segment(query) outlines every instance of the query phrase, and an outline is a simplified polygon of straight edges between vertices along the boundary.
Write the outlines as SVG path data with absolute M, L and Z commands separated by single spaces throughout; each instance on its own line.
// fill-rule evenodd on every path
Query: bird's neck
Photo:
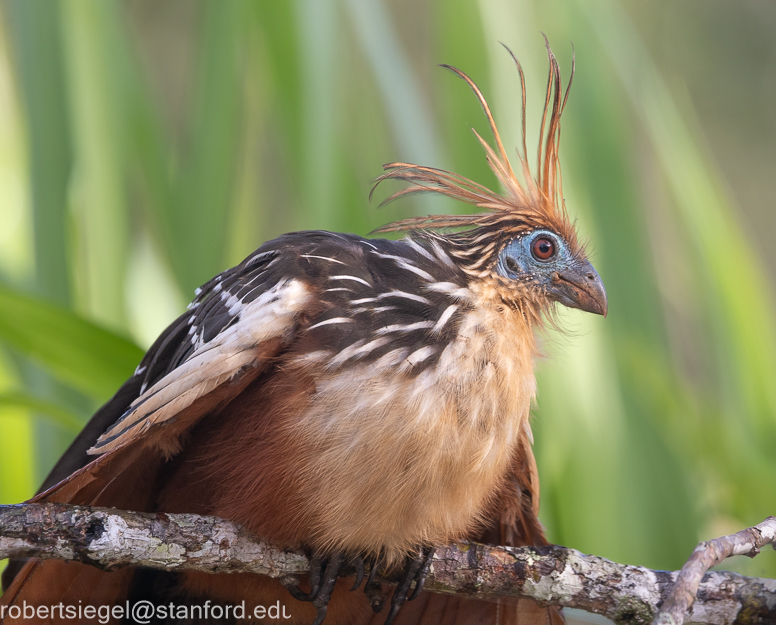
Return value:
M 543 315 L 544 311 L 543 302 L 537 302 L 519 290 L 519 285 L 511 285 L 506 289 L 502 279 L 494 278 L 487 278 L 473 281 L 468 285 L 475 307 L 488 317 L 493 326 L 520 338 L 521 346 L 521 352 L 534 356 L 538 355 L 537 341 L 534 335 L 544 327 Z

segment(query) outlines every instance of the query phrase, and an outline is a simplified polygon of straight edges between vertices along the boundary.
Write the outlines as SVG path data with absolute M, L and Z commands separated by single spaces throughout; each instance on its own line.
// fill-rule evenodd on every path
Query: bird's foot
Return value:
M 406 600 L 413 601 L 421 592 L 433 558 L 434 551 L 434 547 L 422 547 L 417 555 L 408 558 L 403 576 L 393 593 L 390 610 L 385 621 L 385 625 L 391 625 L 401 607 Z M 413 582 L 415 583 L 411 593 L 408 595 Z
M 300 589 L 296 578 L 288 578 L 283 580 L 283 584 L 294 598 L 300 601 L 311 602 L 318 612 L 312 625 L 321 625 L 325 618 L 332 592 L 338 578 L 348 576 L 355 570 L 356 582 L 351 590 L 356 590 L 361 584 L 365 575 L 364 559 L 360 556 L 348 559 L 344 554 L 338 553 L 329 555 L 317 555 L 310 558 L 310 574 L 309 578 L 310 588 L 309 592 L 305 592 Z
M 350 591 L 360 588 L 365 576 L 365 563 L 369 562 L 371 566 L 370 573 L 364 586 L 364 591 L 374 612 L 382 612 L 385 602 L 381 583 L 375 579 L 383 558 L 348 557 L 340 553 L 328 555 L 316 555 L 310 558 L 309 592 L 302 591 L 299 587 L 297 578 L 286 578 L 283 583 L 293 597 L 300 601 L 311 602 L 318 612 L 312 625 L 321 625 L 325 619 L 332 592 L 338 577 L 349 577 L 355 573 L 355 582 Z M 415 555 L 408 558 L 400 581 L 393 594 L 385 625 L 391 625 L 403 604 L 416 598 L 421 592 L 433 558 L 434 547 L 424 547 Z

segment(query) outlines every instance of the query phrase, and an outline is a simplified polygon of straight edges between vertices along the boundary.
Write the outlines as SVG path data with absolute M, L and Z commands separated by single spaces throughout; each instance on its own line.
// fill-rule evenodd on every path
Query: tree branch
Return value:
M 196 570 L 214 573 L 248 572 L 283 578 L 308 572 L 308 559 L 300 553 L 267 546 L 233 523 L 216 518 L 186 514 L 150 514 L 59 504 L 23 504 L 0 507 L 0 558 L 29 557 L 77 560 L 109 571 L 131 565 L 167 570 Z M 425 588 L 429 591 L 487 598 L 508 597 L 529 597 L 544 605 L 580 608 L 622 623 L 650 624 L 677 579 L 678 574 L 619 564 L 563 547 L 529 548 L 495 547 L 471 543 L 437 548 Z M 731 623 L 746 614 L 747 623 L 776 623 L 776 581 L 745 577 L 729 572 L 713 572 L 704 576 L 689 615 L 693 623 Z
M 681 625 L 687 613 L 695 600 L 701 580 L 710 568 L 719 564 L 728 557 L 735 555 L 743 555 L 754 558 L 765 545 L 776 543 L 776 517 L 769 517 L 759 525 L 741 531 L 735 534 L 700 543 L 682 568 L 669 596 L 661 606 L 660 611 L 652 625 Z M 770 593 L 776 592 L 776 581 L 770 580 Z M 771 603 L 776 603 L 776 596 L 771 596 Z

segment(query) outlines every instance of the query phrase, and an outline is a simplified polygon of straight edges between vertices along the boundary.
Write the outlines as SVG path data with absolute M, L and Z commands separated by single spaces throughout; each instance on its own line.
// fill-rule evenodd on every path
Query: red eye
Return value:
M 548 238 L 542 237 L 534 241 L 531 248 L 532 250 L 532 255 L 539 260 L 548 260 L 554 255 L 556 250 L 554 242 Z

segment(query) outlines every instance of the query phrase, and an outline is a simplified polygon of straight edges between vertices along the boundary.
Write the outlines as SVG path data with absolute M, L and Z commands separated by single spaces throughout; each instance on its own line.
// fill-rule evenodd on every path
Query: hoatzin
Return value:
M 293 617 L 286 623 L 354 624 L 379 622 L 444 624 L 560 622 L 560 614 L 528 602 L 490 602 L 421 592 L 399 611 L 412 585 L 419 591 L 432 546 L 467 539 L 510 545 L 547 545 L 537 514 L 539 494 L 528 414 L 535 391 L 536 335 L 558 304 L 606 315 L 607 301 L 602 281 L 588 260 L 563 204 L 558 163 L 560 120 L 569 92 L 563 92 L 558 64 L 548 47 L 550 68 L 535 176 L 529 172 L 525 143 L 525 80 L 515 57 L 523 91 L 522 183 L 511 167 L 487 103 L 475 83 L 460 70 L 445 65 L 470 85 L 484 110 L 496 147 L 477 136 L 504 191 L 503 196 L 451 172 L 407 163 L 389 163 L 378 182 L 391 179 L 410 183 L 388 199 L 429 190 L 485 209 L 477 214 L 407 219 L 379 230 L 409 232 L 399 241 L 319 231 L 290 233 L 267 243 L 239 264 L 204 284 L 189 307 L 153 344 L 133 375 L 95 415 L 56 466 L 35 501 L 67 502 L 148 511 L 200 513 L 234 520 L 272 544 L 309 550 L 313 562 L 309 592 L 291 587 L 297 602 L 278 581 L 248 574 L 218 575 L 126 569 L 108 573 L 82 564 L 49 560 L 12 563 L 6 572 L 2 605 L 111 604 L 144 599 L 158 604 L 215 602 L 271 605 L 280 599 Z M 405 569 L 405 579 L 381 615 L 372 612 L 382 602 L 372 581 L 370 594 L 347 592 L 354 581 L 337 579 L 341 566 L 352 561 Z

